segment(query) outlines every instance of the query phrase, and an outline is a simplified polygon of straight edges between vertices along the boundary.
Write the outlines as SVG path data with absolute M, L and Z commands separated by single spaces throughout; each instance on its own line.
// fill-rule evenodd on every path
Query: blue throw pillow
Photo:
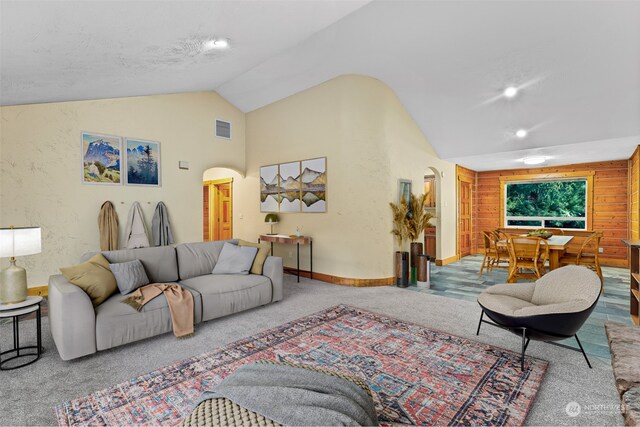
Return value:
M 117 286 L 122 295 L 126 295 L 141 287 L 150 283 L 142 262 L 137 259 L 132 261 L 112 264 L 109 265 L 112 272 L 116 279 Z
M 249 274 L 254 260 L 259 249 L 254 247 L 239 246 L 226 242 L 212 271 L 212 274 Z

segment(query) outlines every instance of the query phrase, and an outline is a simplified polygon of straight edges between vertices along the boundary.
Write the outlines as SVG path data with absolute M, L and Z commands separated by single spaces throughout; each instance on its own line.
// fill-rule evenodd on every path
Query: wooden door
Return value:
M 233 238 L 233 222 L 232 179 L 228 178 L 203 182 L 203 241 L 218 240 L 227 240 Z
M 471 254 L 471 223 L 472 219 L 471 214 L 472 206 L 472 186 L 470 182 L 459 180 L 459 204 L 458 208 L 459 220 L 458 228 L 459 248 L 459 252 L 460 258 Z
M 424 178 L 424 194 L 426 195 L 425 200 L 425 208 L 436 208 L 436 181 L 434 175 L 426 175 Z
M 226 183 L 214 184 L 215 192 L 215 208 L 214 217 L 215 221 L 214 226 L 214 240 L 227 240 L 232 238 L 232 185 L 231 181 Z
M 210 195 L 210 185 L 205 183 L 203 186 L 203 241 L 211 241 L 211 235 L 210 231 L 211 227 Z

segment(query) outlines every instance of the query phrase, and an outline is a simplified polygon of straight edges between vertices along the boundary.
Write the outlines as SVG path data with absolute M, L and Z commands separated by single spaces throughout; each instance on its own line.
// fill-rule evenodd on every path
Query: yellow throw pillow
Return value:
M 259 248 L 257 254 L 253 262 L 250 272 L 251 274 L 255 274 L 262 275 L 263 271 L 263 266 L 266 259 L 270 252 L 270 244 L 266 242 L 254 243 L 242 240 L 239 240 L 238 246 L 243 246 Z
M 72 267 L 60 268 L 61 273 L 73 284 L 84 290 L 90 298 L 94 307 L 98 306 L 116 291 L 117 287 L 116 280 L 110 269 L 108 260 L 99 252 L 87 261 L 81 264 Z

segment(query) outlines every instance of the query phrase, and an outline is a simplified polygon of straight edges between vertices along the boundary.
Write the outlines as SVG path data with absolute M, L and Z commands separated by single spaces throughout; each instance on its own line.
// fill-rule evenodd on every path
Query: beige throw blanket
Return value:
M 164 294 L 167 300 L 172 320 L 174 335 L 179 338 L 184 337 L 188 337 L 194 333 L 194 303 L 192 294 L 187 290 L 175 283 L 153 283 L 137 289 L 121 302 L 128 304 L 140 312 L 144 305 L 161 294 Z
M 118 249 L 118 243 L 119 223 L 117 214 L 113 205 L 110 201 L 106 201 L 101 207 L 98 220 L 100 239 L 100 250 L 105 251 L 114 250 Z

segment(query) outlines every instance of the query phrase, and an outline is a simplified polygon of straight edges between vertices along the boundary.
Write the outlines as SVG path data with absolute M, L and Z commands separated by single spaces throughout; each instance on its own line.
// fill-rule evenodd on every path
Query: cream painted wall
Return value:
M 386 139 L 390 148 L 391 172 L 392 177 L 412 180 L 412 192 L 416 194 L 424 193 L 424 176 L 430 174 L 436 174 L 436 180 L 439 187 L 436 192 L 437 204 L 436 217 L 430 221 L 436 226 L 438 235 L 436 252 L 438 259 L 446 259 L 456 256 L 457 197 L 456 165 L 438 158 L 435 152 L 397 97 L 393 95 L 389 102 L 389 106 L 385 122 Z M 398 190 L 393 193 L 397 201 Z
M 75 263 L 81 254 L 99 248 L 97 218 L 101 204 L 108 199 L 116 205 L 122 235 L 131 202 L 138 201 L 142 204 L 146 221 L 150 225 L 156 203 L 163 200 L 167 206 L 177 242 L 202 241 L 202 180 L 204 171 L 213 166 L 226 166 L 243 172 L 245 168 L 245 115 L 214 92 L 167 95 L 4 107 L 0 107 L 0 225 L 40 225 L 43 233 L 42 254 L 19 258 L 18 263 L 28 269 L 29 286 L 46 285 L 48 276 L 57 272 L 58 267 Z M 162 186 L 158 188 L 149 187 L 81 185 L 80 154 L 80 131 L 87 131 L 161 141 Z M 214 133 L 214 121 L 217 117 L 233 122 L 233 140 L 216 139 Z M 190 170 L 178 170 L 178 160 L 190 162 Z M 2 259 L 2 268 L 8 260 Z
M 234 212 L 245 218 L 234 224 L 237 237 L 252 240 L 269 229 L 263 222 L 264 213 L 259 213 L 259 168 L 263 165 L 327 156 L 327 214 L 281 213 L 277 232 L 291 235 L 299 225 L 304 233 L 314 238 L 314 271 L 349 278 L 380 278 L 393 276 L 393 261 L 394 241 L 389 231 L 391 227 L 391 212 L 387 202 L 397 200 L 397 181 L 400 177 L 413 179 L 415 192 L 421 192 L 423 179 L 430 165 L 445 173 L 439 197 L 448 205 L 442 207 L 439 217 L 444 238 L 438 248 L 438 258 L 455 257 L 455 165 L 439 160 L 393 92 L 380 81 L 366 77 L 350 75 L 337 78 L 247 114 L 247 135 L 246 178 L 234 190 L 241 196 L 234 198 Z M 277 246 L 276 255 L 283 256 L 286 265 L 295 267 L 295 247 Z M 308 269 L 308 248 L 301 249 L 301 268 Z
M 393 92 L 379 80 L 361 76 L 342 76 L 246 115 L 235 108 L 215 93 L 209 92 L 5 107 L 0 107 L 0 225 L 40 225 L 43 229 L 43 254 L 20 258 L 19 263 L 28 269 L 30 287 L 41 285 L 62 266 L 75 263 L 81 254 L 99 248 L 97 218 L 100 206 L 106 199 L 114 202 L 119 216 L 122 234 L 131 202 L 140 201 L 149 225 L 156 203 L 161 200 L 167 204 L 175 236 L 178 242 L 202 240 L 201 184 L 203 180 L 234 177 L 234 237 L 252 240 L 269 229 L 259 208 L 259 166 L 268 164 L 326 156 L 328 169 L 327 214 L 281 214 L 277 232 L 290 234 L 300 225 L 303 232 L 314 237 L 314 270 L 341 277 L 356 278 L 380 278 L 393 276 L 393 252 L 396 248 L 390 232 L 391 217 L 388 201 L 397 200 L 397 179 L 412 178 L 415 192 L 421 192 L 423 175 L 432 167 L 444 174 L 438 196 L 440 209 L 437 221 L 442 237 L 438 244 L 438 259 L 455 256 L 455 165 L 439 160 Z M 161 141 L 162 187 L 98 186 L 80 184 L 80 134 L 82 130 Z M 215 117 L 233 121 L 233 141 L 216 139 L 213 134 Z M 295 247 L 277 246 L 276 255 L 283 256 L 286 265 L 295 267 Z M 301 249 L 301 268 L 308 269 L 308 247 Z M 190 170 L 178 170 L 178 160 L 190 161 Z

